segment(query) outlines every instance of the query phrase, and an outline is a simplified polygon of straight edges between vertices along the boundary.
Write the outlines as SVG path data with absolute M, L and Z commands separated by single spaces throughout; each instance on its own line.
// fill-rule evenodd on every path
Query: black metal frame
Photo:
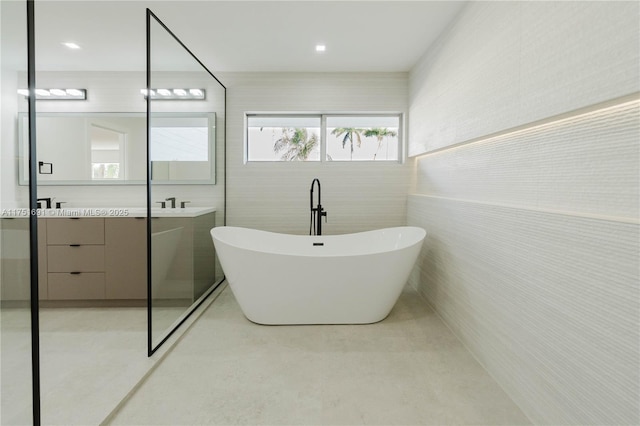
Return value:
M 213 284 L 206 295 L 202 297 L 199 302 L 188 309 L 187 313 L 177 325 L 154 347 L 152 336 L 152 248 L 151 240 L 152 228 L 152 219 L 151 210 L 152 206 L 151 191 L 151 169 L 149 128 L 150 130 L 151 97 L 147 95 L 146 99 L 147 117 L 147 276 L 148 280 L 147 285 L 147 307 L 148 337 L 147 344 L 149 357 L 153 355 L 173 334 L 190 316 L 213 292 L 217 288 L 221 285 L 225 278 Z M 224 158 L 224 223 L 226 226 L 226 139 L 227 135 L 226 122 L 226 87 L 184 44 L 151 10 L 146 8 L 146 83 L 147 93 L 150 93 L 151 87 L 151 17 L 176 40 L 198 63 L 207 73 L 221 85 L 224 90 L 225 125 Z
M 38 238 L 37 227 L 38 223 L 37 208 L 37 183 L 38 165 L 36 151 L 36 127 L 35 90 L 36 86 L 35 79 L 35 25 L 34 0 L 27 0 L 26 4 L 27 10 L 27 80 L 29 93 L 27 101 L 29 121 L 28 125 L 29 139 L 29 218 L 30 240 L 30 300 L 31 334 L 32 382 L 32 419 L 34 425 L 41 425 L 40 397 L 39 314 L 38 263 Z

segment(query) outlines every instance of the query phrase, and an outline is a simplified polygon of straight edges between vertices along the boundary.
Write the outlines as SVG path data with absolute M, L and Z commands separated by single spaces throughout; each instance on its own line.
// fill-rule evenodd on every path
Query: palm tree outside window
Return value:
M 401 162 L 401 115 L 397 113 L 381 114 L 281 114 L 246 114 L 246 129 L 245 162 L 268 161 L 286 162 L 290 161 L 309 162 L 317 161 L 346 162 L 358 161 Z

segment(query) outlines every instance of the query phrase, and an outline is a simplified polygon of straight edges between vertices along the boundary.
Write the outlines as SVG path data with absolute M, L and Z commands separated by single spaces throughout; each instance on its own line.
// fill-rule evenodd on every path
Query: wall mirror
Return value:
M 37 113 L 38 160 L 41 164 L 38 185 L 99 185 L 146 184 L 146 170 L 142 166 L 146 161 L 146 137 L 147 125 L 145 113 Z M 158 112 L 150 118 L 151 172 L 154 184 L 215 184 L 216 113 L 212 112 Z M 22 158 L 19 164 L 19 185 L 28 185 L 28 118 L 26 113 L 19 113 L 19 148 Z

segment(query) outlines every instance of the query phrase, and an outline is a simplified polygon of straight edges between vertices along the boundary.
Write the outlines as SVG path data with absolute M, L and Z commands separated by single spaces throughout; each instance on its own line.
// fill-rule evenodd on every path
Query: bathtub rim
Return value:
M 210 234 L 213 240 L 237 249 L 257 253 L 276 255 L 281 256 L 304 257 L 319 257 L 326 258 L 366 256 L 387 253 L 407 249 L 417 244 L 422 244 L 428 233 L 423 228 L 415 226 L 401 226 L 382 228 L 345 234 L 321 235 L 322 236 L 288 234 L 262 230 L 251 228 L 226 225 L 212 228 Z M 259 250 L 220 239 L 214 235 L 214 231 L 219 228 L 224 229 L 238 229 L 244 232 L 248 231 L 251 232 L 281 236 L 285 238 L 308 239 L 329 238 L 327 239 L 341 238 L 369 233 L 377 233 L 399 229 L 413 229 L 421 236 L 414 241 L 400 247 L 381 249 L 370 251 L 363 251 L 349 254 L 339 253 L 317 253 L 309 254 L 297 252 L 279 252 Z

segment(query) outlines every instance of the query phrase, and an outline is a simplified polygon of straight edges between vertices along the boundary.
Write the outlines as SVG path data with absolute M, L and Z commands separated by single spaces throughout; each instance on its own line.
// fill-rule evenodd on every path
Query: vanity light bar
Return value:
M 55 88 L 53 89 L 35 89 L 36 100 L 87 100 L 87 89 L 63 89 Z M 28 89 L 18 89 L 18 94 L 28 97 L 29 93 Z
M 205 89 L 200 89 L 176 88 L 172 89 L 168 88 L 157 88 L 150 90 L 151 98 L 153 100 L 204 100 L 206 97 L 206 93 Z M 140 92 L 146 99 L 147 95 L 147 89 L 141 89 Z

